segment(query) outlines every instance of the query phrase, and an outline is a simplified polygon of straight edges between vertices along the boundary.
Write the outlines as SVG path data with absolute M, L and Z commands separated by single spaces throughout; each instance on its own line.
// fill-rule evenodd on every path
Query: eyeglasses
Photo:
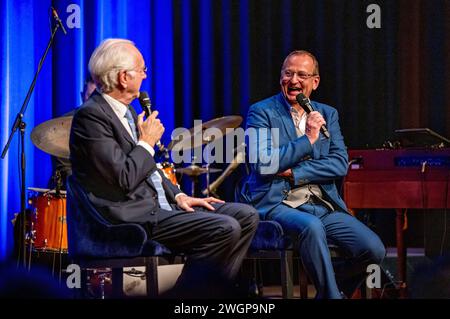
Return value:
M 302 81 L 310 79 L 312 77 L 319 76 L 316 74 L 309 74 L 302 72 L 296 72 L 289 70 L 283 70 L 282 74 L 284 75 L 282 76 L 289 78 L 293 78 L 296 74 Z
M 133 71 L 141 73 L 146 74 L 148 69 L 147 66 L 145 66 L 141 68 L 136 68 L 129 70 L 125 70 L 125 72 L 131 72 Z
M 148 66 L 145 66 L 142 68 L 137 69 L 137 71 L 141 72 L 142 73 L 147 73 L 148 68 L 146 67 Z

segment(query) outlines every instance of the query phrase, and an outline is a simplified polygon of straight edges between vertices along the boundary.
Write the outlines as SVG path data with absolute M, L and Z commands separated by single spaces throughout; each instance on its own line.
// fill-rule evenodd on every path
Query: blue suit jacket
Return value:
M 347 151 L 340 129 L 337 110 L 327 105 L 311 101 L 314 109 L 322 114 L 331 137 L 327 139 L 321 133 L 318 141 L 312 146 L 306 136 L 298 137 L 290 112 L 290 107 L 281 93 L 250 106 L 247 118 L 247 132 L 251 138 L 248 144 L 248 150 L 251 172 L 241 189 L 241 200 L 255 206 L 263 219 L 275 207 L 281 204 L 292 187 L 310 183 L 318 184 L 326 197 L 337 210 L 347 211 L 346 205 L 338 193 L 334 181 L 346 175 L 348 158 Z M 294 179 L 293 183 L 286 179 L 275 175 L 283 171 L 292 168 Z M 266 132 L 272 128 L 278 128 L 278 139 Z

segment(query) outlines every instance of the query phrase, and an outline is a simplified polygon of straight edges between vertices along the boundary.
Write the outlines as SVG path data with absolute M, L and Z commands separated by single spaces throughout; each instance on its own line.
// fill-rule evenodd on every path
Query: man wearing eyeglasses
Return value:
M 287 56 L 282 66 L 280 79 L 281 93 L 250 106 L 247 119 L 247 128 L 257 130 L 257 140 L 248 145 L 258 145 L 258 148 L 249 148 L 249 157 L 258 159 L 251 164 L 251 172 L 242 188 L 241 195 L 242 200 L 255 206 L 263 219 L 275 220 L 281 224 L 286 234 L 291 236 L 307 272 L 315 286 L 317 293 L 315 298 L 341 298 L 352 293 L 363 280 L 368 264 L 379 264 L 385 255 L 385 248 L 377 235 L 366 226 L 348 213 L 344 202 L 338 193 L 334 181 L 345 176 L 347 171 L 347 152 L 338 122 L 338 114 L 335 108 L 313 101 L 311 103 L 315 110 L 307 114 L 297 102 L 297 95 L 301 93 L 308 98 L 318 88 L 320 80 L 318 62 L 314 55 L 306 51 L 294 51 Z M 338 246 L 344 255 L 344 260 L 333 268 L 328 242 Z M 271 172 L 266 165 L 268 156 L 276 160 Z M 322 125 L 326 126 L 330 135 L 329 139 L 319 131 Z M 270 128 L 270 133 L 262 133 Z
M 258 214 L 253 207 L 239 203 L 226 203 L 214 198 L 196 198 L 188 196 L 169 181 L 157 167 L 154 158 L 154 146 L 165 131 L 156 111 L 144 120 L 144 112 L 138 115 L 129 104 L 139 96 L 141 83 L 147 76 L 144 58 L 132 42 L 125 39 L 109 39 L 102 42 L 94 51 L 89 62 L 89 71 L 99 88 L 76 113 L 73 119 L 70 137 L 70 152 L 74 181 L 81 185 L 89 195 L 89 200 L 105 218 L 115 224 L 128 223 L 139 223 L 147 230 L 148 238 L 163 244 L 172 251 L 186 253 L 187 259 L 176 286 L 176 293 L 170 296 L 187 298 L 204 297 L 220 297 L 222 293 L 228 294 L 221 288 L 228 288 L 237 274 L 257 227 Z

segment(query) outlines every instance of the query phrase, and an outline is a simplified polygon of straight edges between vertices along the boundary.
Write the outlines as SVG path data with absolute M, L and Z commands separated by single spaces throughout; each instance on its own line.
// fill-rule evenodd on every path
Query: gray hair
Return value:
M 93 79 L 101 91 L 105 93 L 111 92 L 118 84 L 117 74 L 122 70 L 132 70 L 135 66 L 135 58 L 125 46 L 130 44 L 135 45 L 132 41 L 125 39 L 115 39 L 111 38 L 103 41 L 93 52 L 89 61 L 89 71 Z

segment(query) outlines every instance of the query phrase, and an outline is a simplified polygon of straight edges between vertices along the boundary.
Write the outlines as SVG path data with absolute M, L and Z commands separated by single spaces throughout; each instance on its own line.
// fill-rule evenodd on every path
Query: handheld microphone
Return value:
M 65 35 L 67 34 L 66 30 L 62 22 L 57 13 L 56 8 L 55 10 L 52 6 L 51 8 L 52 14 L 54 19 L 55 19 Z
M 307 114 L 308 114 L 315 110 L 314 109 L 309 99 L 303 93 L 299 93 L 296 97 L 296 99 L 299 104 Z M 322 125 L 320 129 L 320 130 L 322 133 L 326 138 L 330 138 L 330 134 L 325 125 Z
M 139 97 L 139 102 L 142 108 L 145 113 L 146 117 L 148 118 L 152 112 L 151 107 L 151 101 L 146 91 L 141 91 Z M 161 152 L 165 151 L 165 148 L 160 141 L 157 141 L 156 144 L 160 150 Z

